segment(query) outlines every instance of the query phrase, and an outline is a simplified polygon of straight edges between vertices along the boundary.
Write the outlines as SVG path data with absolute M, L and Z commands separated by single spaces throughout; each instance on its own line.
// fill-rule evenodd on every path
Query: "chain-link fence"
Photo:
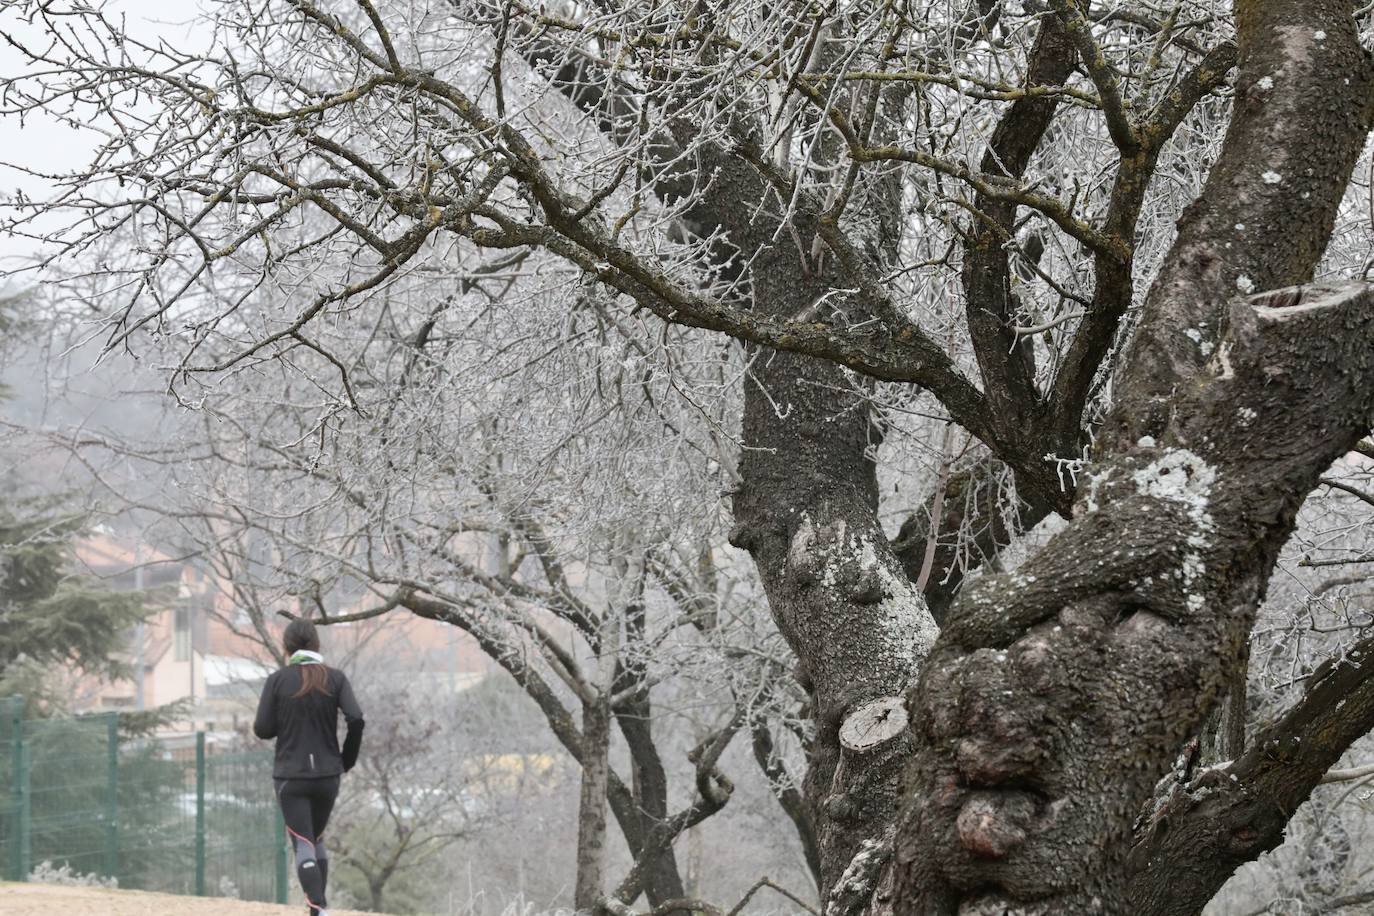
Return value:
M 71 872 L 117 878 L 119 887 L 279 902 L 287 902 L 287 855 L 282 824 L 271 786 L 271 751 L 208 753 L 203 731 L 181 740 L 121 737 L 117 713 L 69 718 L 24 721 L 21 699 L 0 699 L 0 872 L 7 880 L 26 880 L 38 863 L 69 867 Z

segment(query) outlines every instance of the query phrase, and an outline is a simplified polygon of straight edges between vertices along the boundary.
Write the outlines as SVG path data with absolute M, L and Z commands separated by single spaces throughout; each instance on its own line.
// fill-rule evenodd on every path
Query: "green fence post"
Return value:
M 19 749 L 16 783 L 17 795 L 18 834 L 16 843 L 18 880 L 25 882 L 32 869 L 31 828 L 31 820 L 30 749 L 21 741 Z
M 118 871 L 118 712 L 110 712 L 107 717 L 107 789 L 106 796 L 104 870 L 107 877 L 118 877 Z
M 195 824 L 195 896 L 206 896 L 206 845 L 205 822 L 205 777 L 206 773 L 205 734 L 202 730 L 196 733 L 196 801 Z
M 14 821 L 9 860 L 6 864 L 7 876 L 12 881 L 24 881 L 25 875 L 23 867 L 23 850 L 20 838 L 25 831 L 23 776 L 24 745 L 23 740 L 23 699 L 15 696 L 8 701 L 11 744 L 11 768 L 10 805 Z
M 284 904 L 288 902 L 288 875 L 286 833 L 284 819 L 279 806 L 277 806 L 275 815 L 276 827 L 276 877 L 275 886 L 277 903 Z

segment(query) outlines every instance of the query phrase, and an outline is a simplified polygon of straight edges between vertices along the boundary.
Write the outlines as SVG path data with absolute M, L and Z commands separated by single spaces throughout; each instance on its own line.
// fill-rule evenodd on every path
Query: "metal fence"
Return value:
M 120 736 L 118 713 L 42 720 L 24 720 L 22 699 L 0 699 L 0 873 L 8 880 L 27 880 L 38 862 L 70 867 L 73 872 L 116 878 L 120 887 L 209 896 L 235 896 L 249 900 L 286 902 L 288 889 L 285 835 L 271 785 L 271 751 L 208 753 L 203 731 L 180 742 L 163 739 L 131 739 Z

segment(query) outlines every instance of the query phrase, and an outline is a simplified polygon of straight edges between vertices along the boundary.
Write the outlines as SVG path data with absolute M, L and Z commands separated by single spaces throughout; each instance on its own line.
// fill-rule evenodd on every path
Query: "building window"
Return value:
M 182 606 L 175 609 L 175 625 L 174 640 L 175 662 L 185 662 L 190 659 L 191 645 L 190 612 L 188 607 Z

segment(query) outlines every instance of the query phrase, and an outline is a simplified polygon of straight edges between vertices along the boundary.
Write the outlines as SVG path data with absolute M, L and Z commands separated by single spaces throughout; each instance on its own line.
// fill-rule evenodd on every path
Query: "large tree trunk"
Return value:
M 1167 817 L 1132 857 L 1135 823 L 1183 741 L 1196 734 L 1236 671 L 1278 552 L 1292 532 L 1298 507 L 1321 473 L 1369 430 L 1374 369 L 1374 296 L 1364 286 L 1294 288 L 1223 307 L 1236 292 L 1306 281 L 1320 257 L 1369 123 L 1371 78 L 1347 3 L 1274 1 L 1237 4 L 1241 64 L 1236 112 L 1203 196 L 1186 214 L 1174 249 L 1149 298 L 1136 345 L 1119 380 L 1119 406 L 1105 429 L 1099 461 L 1081 486 L 1073 524 L 1015 574 L 987 577 L 956 600 L 912 702 L 919 748 L 896 853 L 901 911 L 921 914 L 1197 912 L 1239 861 L 1259 853 L 1274 835 L 1238 820 L 1224 867 L 1196 871 L 1199 828 L 1170 835 Z M 1161 909 L 1151 901 L 1187 900 Z
M 832 364 L 790 354 L 755 349 L 745 399 L 742 483 L 735 497 L 733 543 L 751 552 L 760 573 L 774 618 L 798 658 L 797 676 L 810 695 L 815 729 L 803 790 L 815 823 L 823 901 L 845 891 L 862 906 L 868 899 L 872 878 L 884 863 L 879 842 L 895 816 L 900 776 L 911 749 L 899 703 L 889 716 L 854 717 L 870 703 L 903 695 L 935 635 L 935 623 L 894 556 L 877 518 L 877 494 L 873 453 L 880 441 L 865 397 L 854 391 L 852 378 Z M 829 288 L 824 283 L 797 284 L 796 249 L 781 247 L 762 256 L 754 269 L 755 299 L 775 314 L 798 313 Z M 867 732 L 843 746 L 840 729 L 851 720 Z

